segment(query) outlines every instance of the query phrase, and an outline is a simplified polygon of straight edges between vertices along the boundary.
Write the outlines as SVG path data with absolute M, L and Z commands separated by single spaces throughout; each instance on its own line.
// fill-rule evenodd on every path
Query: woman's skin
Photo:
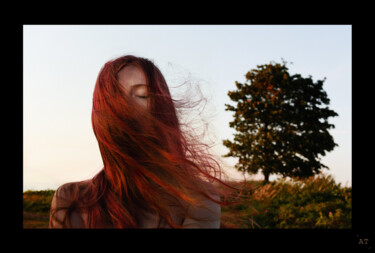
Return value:
M 119 71 L 117 75 L 117 79 L 125 91 L 125 94 L 133 98 L 142 108 L 147 109 L 149 104 L 148 84 L 145 76 L 143 72 L 139 67 L 132 65 L 128 65 Z

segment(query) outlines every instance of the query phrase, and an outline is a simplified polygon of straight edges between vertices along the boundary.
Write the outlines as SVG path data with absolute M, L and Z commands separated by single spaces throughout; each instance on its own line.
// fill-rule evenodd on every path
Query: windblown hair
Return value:
M 139 228 L 139 210 L 157 212 L 173 229 L 182 227 L 172 221 L 171 201 L 182 208 L 179 214 L 182 218 L 187 215 L 186 209 L 190 205 L 198 205 L 200 197 L 207 198 L 221 205 L 226 205 L 223 200 L 211 197 L 216 195 L 223 196 L 218 187 L 213 187 L 214 182 L 229 186 L 222 179 L 223 171 L 221 166 L 209 152 L 207 146 L 191 132 L 183 131 L 176 108 L 177 101 L 172 98 L 165 79 L 159 69 L 148 59 L 127 55 L 107 62 L 101 70 L 98 76 L 93 93 L 92 124 L 93 130 L 97 139 L 104 166 L 102 170 L 92 179 L 91 183 L 79 189 L 73 190 L 75 196 L 68 206 L 64 221 L 64 227 L 70 227 L 70 215 L 73 211 L 86 212 L 88 216 L 87 223 L 88 228 L 101 228 L 105 227 L 120 228 Z M 118 72 L 127 65 L 134 65 L 140 67 L 146 76 L 149 92 L 150 102 L 147 110 L 141 107 L 130 97 L 126 95 L 117 78 Z

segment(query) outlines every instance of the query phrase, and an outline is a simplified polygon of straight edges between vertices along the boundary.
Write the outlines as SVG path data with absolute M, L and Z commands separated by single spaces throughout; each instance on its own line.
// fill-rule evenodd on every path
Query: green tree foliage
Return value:
M 231 100 L 237 103 L 236 107 L 226 104 L 226 111 L 234 111 L 234 120 L 228 125 L 236 130 L 233 141 L 223 139 L 223 144 L 231 150 L 223 157 L 238 157 L 239 161 L 235 166 L 239 171 L 255 174 L 259 171 L 265 176 L 267 182 L 271 174 L 294 177 L 296 176 L 304 178 L 317 174 L 324 168 L 329 168 L 320 162 L 320 155 L 324 156 L 326 152 L 331 151 L 337 146 L 328 130 L 335 126 L 328 123 L 328 118 L 339 115 L 328 107 L 330 101 L 322 87 L 325 79 L 313 82 L 312 77 L 304 78 L 299 74 L 290 75 L 285 61 L 284 64 L 272 63 L 264 65 L 258 65 L 257 69 L 253 69 L 246 74 L 246 83 L 235 82 L 237 90 L 227 92 Z

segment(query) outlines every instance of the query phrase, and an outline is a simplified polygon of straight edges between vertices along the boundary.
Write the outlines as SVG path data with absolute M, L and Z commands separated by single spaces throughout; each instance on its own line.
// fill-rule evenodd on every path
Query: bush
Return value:
M 272 186 L 273 195 L 267 201 L 255 219 L 262 228 L 351 228 L 352 201 L 351 188 L 342 188 L 340 184 L 336 184 L 331 176 L 325 176 L 321 175 L 316 178 L 312 177 L 302 180 L 295 178 L 290 181 L 281 180 Z M 258 189 L 260 191 L 265 189 Z
M 54 190 L 45 190 L 43 191 L 27 191 L 23 193 L 23 211 L 37 213 L 45 213 L 50 211 L 51 203 L 53 196 L 55 192 Z

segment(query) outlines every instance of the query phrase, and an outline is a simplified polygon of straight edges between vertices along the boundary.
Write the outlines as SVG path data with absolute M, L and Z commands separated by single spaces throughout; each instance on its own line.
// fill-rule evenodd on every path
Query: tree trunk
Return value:
M 268 129 L 268 123 L 266 120 L 265 124 L 264 137 L 265 143 L 264 141 L 265 145 L 263 148 L 268 148 L 268 139 L 267 135 Z M 264 172 L 265 179 L 265 183 L 268 183 L 269 181 L 269 174 L 271 173 L 267 172 Z M 266 149 L 266 162 L 269 163 L 269 159 L 268 152 Z
M 266 178 L 264 180 L 267 184 L 269 181 L 269 173 L 265 172 L 267 173 L 264 173 L 264 177 Z

